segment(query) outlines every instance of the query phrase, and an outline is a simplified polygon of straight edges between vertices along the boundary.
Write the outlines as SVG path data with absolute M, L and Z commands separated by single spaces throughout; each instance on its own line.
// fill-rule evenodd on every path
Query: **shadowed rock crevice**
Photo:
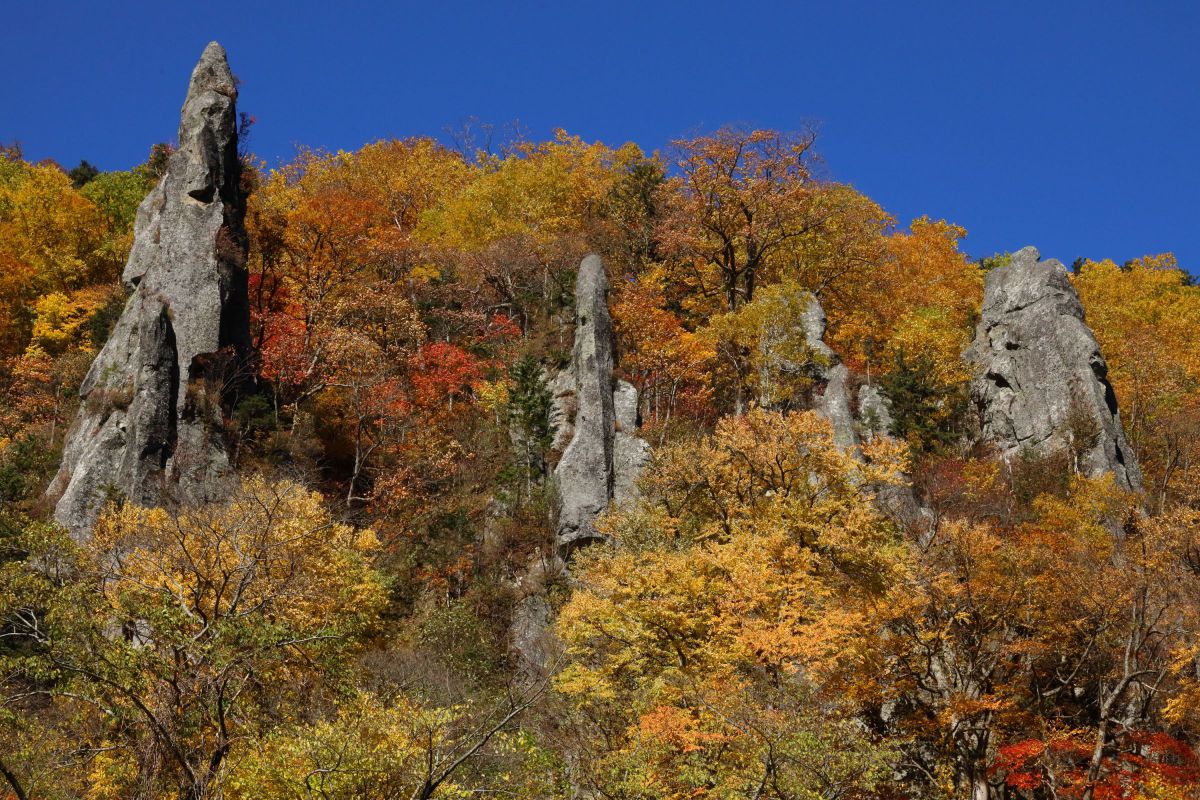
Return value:
M 211 393 L 212 374 L 194 372 L 193 365 L 245 360 L 250 346 L 246 261 L 245 201 L 240 184 L 235 83 L 224 50 L 215 42 L 208 45 L 192 74 L 178 132 L 179 148 L 170 156 L 166 173 L 138 208 L 132 249 L 122 279 L 133 292 L 110 337 L 92 365 L 81 387 L 82 407 L 65 444 L 63 464 L 48 493 L 57 501 L 55 518 L 79 538 L 87 536 L 104 501 L 114 491 L 139 504 L 156 505 L 171 499 L 211 499 L 224 493 L 230 468 L 222 434 L 221 397 L 196 405 L 196 397 Z
M 1091 477 L 1112 473 L 1120 487 L 1140 491 L 1143 479 L 1122 430 L 1116 396 L 1107 378 L 1107 365 L 1085 320 L 1083 308 L 1065 267 L 1058 260 L 1041 260 L 1037 250 L 1029 246 L 1014 254 L 1009 264 L 992 270 L 986 277 L 982 313 L 974 341 L 966 354 L 977 370 L 971 393 L 979 414 L 982 438 L 996 447 L 1006 461 L 1024 451 L 1040 456 L 1074 449 L 1080 451 L 1078 469 Z M 1098 432 L 1084 441 L 1073 441 L 1073 431 L 1083 419 Z

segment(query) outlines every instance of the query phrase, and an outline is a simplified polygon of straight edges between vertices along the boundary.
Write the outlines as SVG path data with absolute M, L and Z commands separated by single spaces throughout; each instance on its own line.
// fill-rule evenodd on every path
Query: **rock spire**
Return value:
M 982 437 L 997 447 L 1006 460 L 1024 451 L 1039 455 L 1063 452 L 1075 454 L 1077 470 L 1092 477 L 1111 472 L 1121 487 L 1140 491 L 1142 476 L 1122 431 L 1116 397 L 1107 378 L 1107 365 L 1084 318 L 1083 307 L 1063 265 L 1058 260 L 1041 260 L 1037 249 L 1028 246 L 1012 255 L 1010 263 L 992 270 L 986 277 L 982 314 L 968 358 L 976 368 L 971 394 L 979 411 Z
M 552 383 L 555 401 L 556 446 L 566 446 L 554 473 L 559 492 L 558 537 L 559 549 L 565 554 L 578 545 L 600 538 L 594 527 L 594 520 L 613 500 L 622 501 L 634 495 L 636 479 L 649 458 L 649 445 L 636 435 L 638 395 L 633 385 L 614 379 L 615 351 L 613 328 L 607 303 L 608 283 L 601 257 L 592 253 L 583 260 L 577 276 L 574 348 L 570 365 Z
M 80 386 L 82 406 L 65 445 L 63 464 L 49 492 L 57 501 L 55 518 L 79 538 L 87 535 L 106 496 L 115 492 L 138 504 L 157 505 L 169 499 L 207 499 L 220 494 L 230 467 L 221 431 L 221 398 L 250 346 L 243 197 L 237 148 L 236 86 L 223 48 L 215 42 L 208 44 L 192 74 L 181 116 L 178 148 L 170 157 L 166 174 L 138 208 L 132 249 L 122 279 L 132 294 L 114 330 Z

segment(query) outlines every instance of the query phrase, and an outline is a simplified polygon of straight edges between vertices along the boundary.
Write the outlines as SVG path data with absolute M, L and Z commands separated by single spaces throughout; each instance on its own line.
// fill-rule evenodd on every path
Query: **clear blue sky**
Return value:
M 243 83 L 241 107 L 259 119 L 250 146 L 270 163 L 289 155 L 297 144 L 347 149 L 384 136 L 441 135 L 472 117 L 498 124 L 519 120 L 533 136 L 547 136 L 555 127 L 615 145 L 631 139 L 650 151 L 681 135 L 733 123 L 789 130 L 816 122 L 829 175 L 865 190 L 904 223 L 921 214 L 958 221 L 970 231 L 965 247 L 974 256 L 1035 244 L 1045 256 L 1125 259 L 1150 252 L 1173 250 L 1191 271 L 1200 272 L 1200 7 L 1194 2 L 778 2 L 375 2 L 74 2 L 12 0 L 0 17 L 0 141 L 21 140 L 29 158 L 54 158 L 69 167 L 84 157 L 104 169 L 126 168 L 142 160 L 153 142 L 173 138 L 189 71 L 208 40 L 220 40 Z

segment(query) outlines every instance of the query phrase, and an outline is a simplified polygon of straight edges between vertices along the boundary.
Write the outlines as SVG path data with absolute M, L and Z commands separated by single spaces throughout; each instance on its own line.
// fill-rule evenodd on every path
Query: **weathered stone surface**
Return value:
M 576 282 L 576 334 L 570 367 L 576 407 L 572 423 L 572 436 L 555 471 L 561 502 L 558 527 L 560 546 L 567 550 L 579 543 L 599 537 L 592 524 L 595 517 L 604 511 L 612 495 L 612 468 L 616 418 L 613 397 L 613 372 L 614 368 L 612 324 L 607 305 L 608 284 L 601 258 L 590 254 L 581 264 Z
M 818 358 L 813 363 L 812 371 L 818 385 L 813 397 L 813 409 L 830 421 L 833 428 L 835 443 L 844 449 L 856 449 L 858 444 L 854 418 L 851 408 L 851 392 L 849 384 L 849 370 L 824 340 L 828 320 L 822 306 L 815 296 L 810 299 L 801 319 L 809 347 Z
M 550 584 L 568 581 L 566 563 L 555 553 L 545 554 L 539 553 L 530 562 L 525 572 L 515 582 L 513 588 L 520 598 L 513 609 L 510 631 L 511 648 L 516 657 L 519 676 L 525 680 L 534 680 L 546 677 L 561 654 L 562 646 L 552 630 L 553 609 L 548 598 Z
M 245 264 L 244 199 L 241 192 L 237 146 L 236 87 L 223 49 L 215 42 L 208 45 L 193 72 L 181 116 L 178 150 L 171 155 L 165 176 L 137 210 L 134 244 L 122 278 L 133 292 L 111 336 L 92 365 L 80 389 L 83 405 L 66 443 L 63 464 L 49 492 L 57 501 L 55 517 L 78 537 L 86 536 L 107 493 L 118 491 L 139 504 L 154 505 L 169 497 L 206 499 L 220 494 L 230 466 L 220 433 L 220 401 L 210 384 L 219 382 L 216 373 L 225 362 L 239 360 L 249 347 L 249 312 Z
M 551 382 L 555 408 L 551 416 L 557 429 L 556 446 L 565 448 L 555 471 L 560 502 L 557 527 L 559 547 L 565 555 L 578 545 L 601 538 L 594 526 L 594 519 L 614 501 L 632 498 L 637 478 L 649 457 L 649 446 L 636 436 L 637 414 L 637 392 L 631 384 L 614 380 L 615 354 L 612 324 L 607 303 L 608 282 L 600 256 L 588 255 L 581 264 L 576 283 L 575 343 L 570 365 Z
M 864 384 L 859 391 L 858 398 L 859 418 L 864 438 L 870 440 L 880 435 L 886 435 L 890 432 L 893 422 L 889 403 L 878 387 L 872 384 Z
M 637 482 L 651 457 L 650 444 L 636 434 L 638 423 L 638 393 L 634 386 L 625 381 L 618 381 L 614 394 L 614 403 L 616 414 L 616 430 L 614 440 L 613 465 L 613 502 L 619 505 L 628 503 L 637 497 Z
M 967 357 L 976 367 L 971 393 L 979 411 L 982 436 L 1007 459 L 1025 450 L 1042 456 L 1058 451 L 1079 453 L 1077 469 L 1090 476 L 1112 473 L 1121 487 L 1140 490 L 1142 476 L 1123 434 L 1115 395 L 1107 379 L 1107 365 L 1084 318 L 1083 307 L 1063 265 L 1055 259 L 1042 261 L 1036 248 L 1027 247 L 1013 255 L 1010 263 L 987 274 L 981 319 Z
M 514 607 L 510 632 L 511 646 L 517 657 L 518 674 L 525 679 L 539 679 L 549 672 L 553 654 L 559 647 L 552 633 L 553 609 L 544 593 L 536 593 L 525 596 Z

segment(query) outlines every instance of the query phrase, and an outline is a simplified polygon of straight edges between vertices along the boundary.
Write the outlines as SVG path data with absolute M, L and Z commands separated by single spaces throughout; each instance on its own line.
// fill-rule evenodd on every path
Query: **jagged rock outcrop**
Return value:
M 580 266 L 576 284 L 575 341 L 570 365 L 551 384 L 556 409 L 551 419 L 557 427 L 556 447 L 565 447 L 554 473 L 560 500 L 557 529 L 559 549 L 565 554 L 580 544 L 600 538 L 593 521 L 615 499 L 621 502 L 633 496 L 636 480 L 649 457 L 649 446 L 636 435 L 637 393 L 632 385 L 614 378 L 615 344 L 607 300 L 608 282 L 600 256 L 588 255 Z
M 824 340 L 827 324 L 826 314 L 815 295 L 810 300 L 800 319 L 809 347 L 818 358 L 814 361 L 812 371 L 818 384 L 813 400 L 813 409 L 829 420 L 833 428 L 835 443 L 844 449 L 855 449 L 859 445 L 851 405 L 850 373 L 848 369 Z
M 981 434 L 1006 460 L 1025 450 L 1042 456 L 1055 452 L 1073 453 L 1077 459 L 1076 468 L 1091 477 L 1111 472 L 1120 486 L 1140 491 L 1142 476 L 1123 434 L 1116 397 L 1107 379 L 1107 365 L 1084 318 L 1083 307 L 1063 265 L 1055 259 L 1042 261 L 1036 248 L 1027 247 L 1012 255 L 1010 263 L 992 270 L 986 277 L 982 315 L 967 357 L 976 367 L 971 393 L 979 411 Z
M 178 132 L 179 148 L 170 157 L 166 174 L 137 210 L 134 242 L 122 279 L 133 292 L 111 336 L 91 366 L 80 389 L 83 404 L 65 446 L 63 464 L 48 493 L 57 500 L 55 518 L 79 538 L 87 535 L 106 496 L 116 491 L 138 504 L 156 505 L 168 498 L 204 500 L 220 495 L 230 468 L 221 432 L 221 387 L 249 348 L 249 312 L 246 269 L 245 202 L 240 186 L 235 83 L 224 50 L 216 42 L 208 44 L 192 74 Z
M 804 292 L 793 298 L 789 298 L 765 320 L 759 333 L 757 360 L 759 365 L 758 403 L 765 408 L 776 408 L 789 405 L 794 399 L 778 382 L 782 378 L 800 378 L 813 384 L 809 407 L 826 418 L 833 425 L 835 442 L 842 448 L 853 450 L 859 444 L 851 405 L 850 372 L 824 340 L 827 324 L 826 315 L 818 299 L 812 293 Z
M 624 503 L 636 498 L 636 482 L 650 457 L 650 445 L 637 436 L 638 392 L 630 383 L 613 378 L 616 361 L 612 322 L 607 303 L 608 283 L 601 257 L 593 254 L 583 259 L 576 281 L 575 337 L 571 363 L 548 381 L 553 400 L 549 419 L 556 433 L 551 448 L 563 453 L 553 473 L 558 492 L 556 553 L 539 553 L 513 587 L 522 596 L 514 608 L 510 636 L 521 680 L 543 679 L 562 648 L 551 631 L 553 611 L 545 592 L 547 584 L 568 579 L 567 560 L 575 548 L 602 538 L 593 522 L 613 503 Z
M 858 393 L 858 412 L 856 417 L 852 402 L 852 384 L 850 370 L 824 340 L 827 327 L 827 318 L 818 300 L 813 296 L 802 314 L 801 321 L 809 348 L 815 356 L 808 371 L 817 383 L 811 408 L 832 423 L 834 443 L 857 457 L 862 458 L 861 443 L 871 441 L 878 436 L 888 436 L 892 421 L 888 401 L 877 388 L 869 384 L 861 386 Z M 905 483 L 872 485 L 869 489 L 882 511 L 905 528 L 918 534 L 931 528 L 932 512 L 920 503 L 911 486 Z

